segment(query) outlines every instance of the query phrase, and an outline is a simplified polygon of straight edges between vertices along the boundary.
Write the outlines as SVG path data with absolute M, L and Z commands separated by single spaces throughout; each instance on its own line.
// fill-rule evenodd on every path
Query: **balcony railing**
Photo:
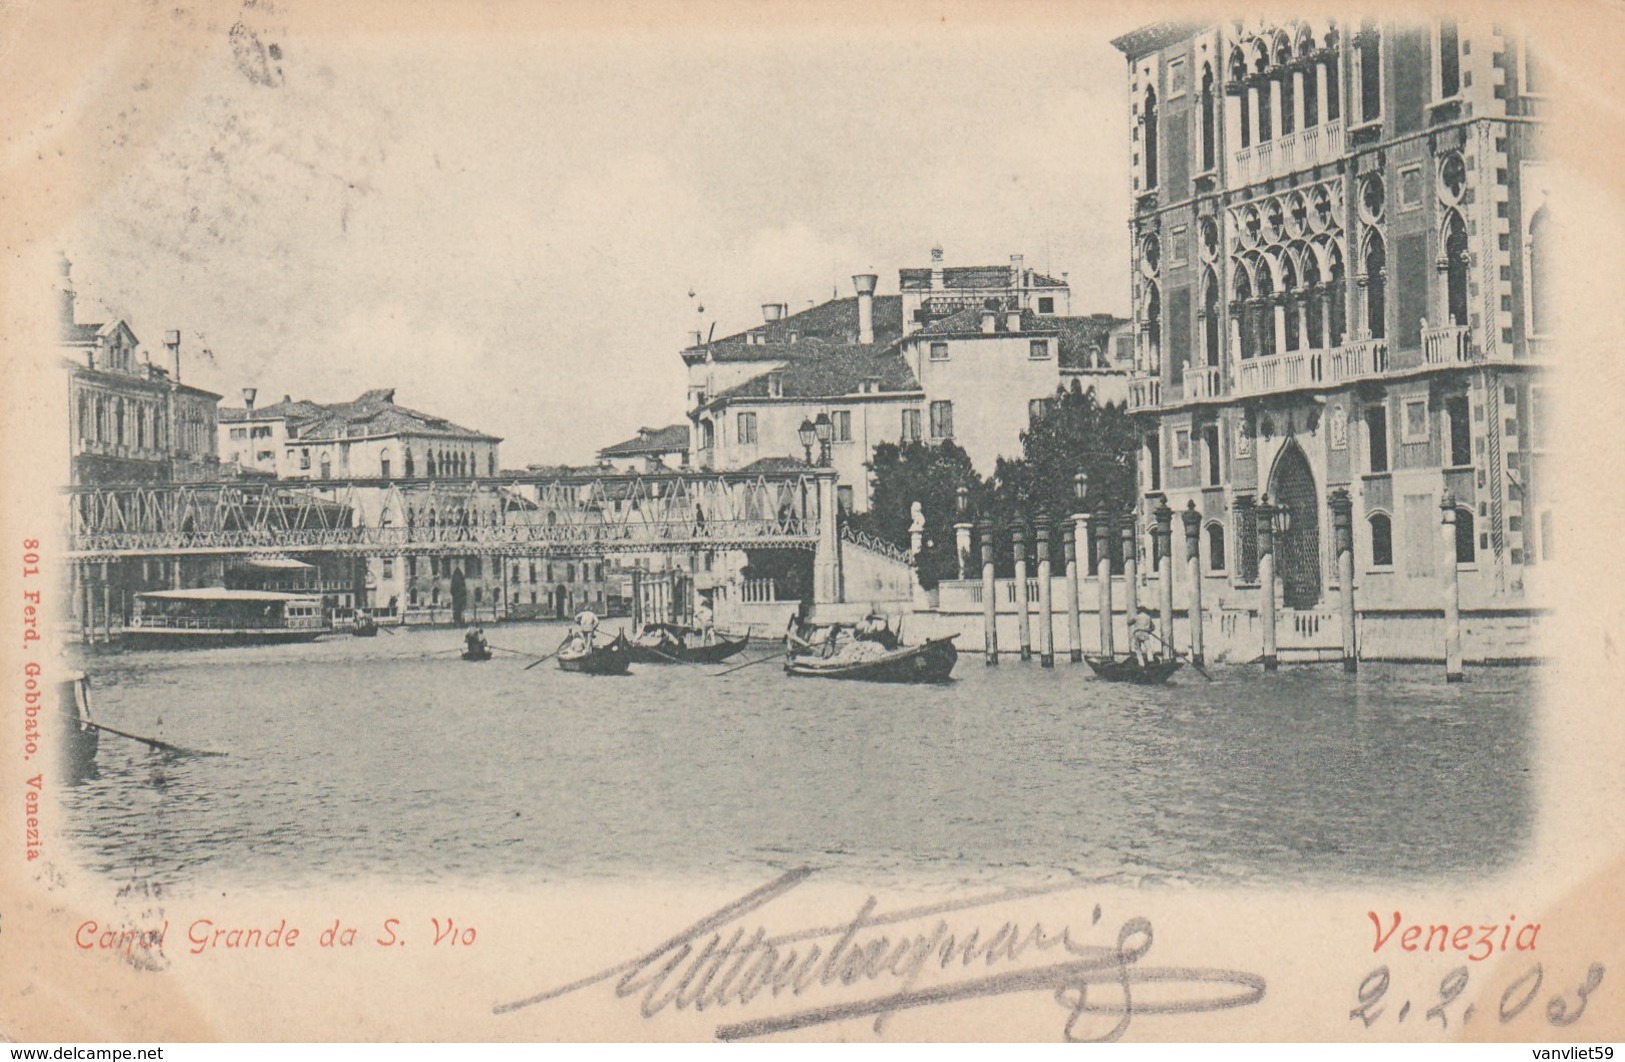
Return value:
M 1256 394 L 1307 387 L 1324 381 L 1324 362 L 1326 351 L 1317 349 L 1294 351 L 1263 358 L 1245 360 L 1241 362 L 1237 391 L 1240 394 Z
M 1329 352 L 1327 382 L 1340 382 L 1378 375 L 1388 370 L 1388 352 L 1386 340 L 1382 338 L 1365 338 L 1351 341 Z
M 1221 371 L 1219 367 L 1187 367 L 1184 376 L 1184 398 L 1189 399 L 1211 399 L 1221 397 Z
M 1446 365 L 1468 363 L 1478 360 L 1472 344 L 1470 328 L 1462 325 L 1448 325 L 1439 327 L 1423 327 L 1422 334 L 1424 361 L 1426 365 Z
M 1160 378 L 1150 377 L 1142 377 L 1130 380 L 1129 406 L 1131 410 L 1151 409 L 1161 405 L 1162 397 L 1162 384 Z
M 1246 185 L 1335 161 L 1343 152 L 1344 133 L 1342 120 L 1323 123 L 1238 150 L 1233 155 L 1229 175 L 1229 186 L 1234 187 Z

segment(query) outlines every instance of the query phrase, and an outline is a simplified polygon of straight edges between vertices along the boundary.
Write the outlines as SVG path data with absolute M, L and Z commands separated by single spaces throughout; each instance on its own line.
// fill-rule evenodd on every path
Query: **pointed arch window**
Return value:
M 1362 27 L 1357 39 L 1357 50 L 1359 85 L 1360 121 L 1369 122 L 1380 119 L 1382 107 L 1381 82 L 1381 41 L 1380 32 L 1375 23 L 1367 21 Z
M 1368 519 L 1371 565 L 1375 567 L 1391 567 L 1393 563 L 1392 526 L 1390 517 L 1384 513 L 1378 512 L 1372 514 Z
M 1385 338 L 1386 304 L 1386 253 L 1381 235 L 1373 231 L 1368 244 L 1365 261 L 1365 296 L 1366 328 L 1372 338 Z
M 1161 371 L 1161 302 L 1158 286 L 1153 282 L 1148 282 L 1147 287 L 1146 318 L 1146 348 L 1147 370 L 1153 372 Z
M 1214 79 L 1211 65 L 1204 64 L 1200 93 L 1201 162 L 1203 172 L 1214 170 L 1216 163 L 1216 104 L 1214 92 Z
M 1158 127 L 1157 98 L 1154 89 L 1147 88 L 1142 118 L 1143 128 L 1143 142 L 1144 170 L 1147 189 L 1155 189 L 1158 185 Z
M 1447 305 L 1450 323 L 1460 326 L 1468 324 L 1468 268 L 1469 256 L 1466 230 L 1460 214 L 1451 210 L 1446 221 L 1444 245 Z
M 1238 268 L 1236 272 L 1235 289 L 1235 303 L 1240 349 L 1239 354 L 1242 359 L 1250 359 L 1257 353 L 1256 330 L 1252 303 L 1253 293 L 1249 276 L 1244 268 Z
M 1220 365 L 1221 333 L 1223 327 L 1217 279 L 1212 269 L 1205 271 L 1203 284 L 1202 307 L 1204 327 L 1203 343 L 1206 366 L 1212 368 Z

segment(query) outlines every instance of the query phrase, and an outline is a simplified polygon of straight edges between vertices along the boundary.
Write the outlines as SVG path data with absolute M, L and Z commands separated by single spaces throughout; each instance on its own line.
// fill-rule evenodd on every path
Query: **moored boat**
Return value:
M 134 596 L 134 610 L 130 623 L 121 629 L 122 641 L 128 646 L 171 648 L 228 645 L 269 644 L 311 641 L 332 631 L 319 597 L 268 591 L 204 587 L 188 589 L 140 592 Z
M 702 632 L 693 628 L 651 623 L 645 625 L 643 633 L 628 643 L 631 663 L 686 663 L 711 664 L 723 662 L 747 648 L 749 634 L 735 638 L 718 635 L 713 642 L 704 642 Z
M 597 675 L 627 675 L 631 660 L 630 643 L 623 634 L 617 634 L 615 638 L 606 643 L 589 646 L 578 638 L 557 653 L 556 659 L 559 668 L 565 671 Z
M 357 612 L 350 625 L 350 633 L 357 637 L 376 637 L 378 633 L 378 626 L 375 619 L 369 614 L 364 612 Z
M 461 660 L 472 662 L 481 662 L 490 660 L 493 654 L 489 647 L 483 646 L 477 648 L 468 648 L 462 651 L 461 656 Z
M 1086 654 L 1085 659 L 1097 676 L 1107 681 L 1124 682 L 1147 685 L 1158 685 L 1166 682 L 1182 665 L 1181 660 L 1166 658 L 1142 664 L 1136 655 L 1116 656 L 1110 657 Z
M 912 646 L 899 646 L 890 650 L 878 642 L 856 640 L 832 656 L 824 657 L 815 653 L 791 653 L 784 664 L 787 675 L 900 683 L 931 683 L 948 681 L 957 660 L 957 651 L 952 641 L 958 635 L 949 635 Z

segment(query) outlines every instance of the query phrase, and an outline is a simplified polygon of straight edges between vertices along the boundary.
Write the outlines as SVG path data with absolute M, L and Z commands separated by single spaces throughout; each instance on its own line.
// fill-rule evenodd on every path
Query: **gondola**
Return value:
M 1107 681 L 1131 683 L 1145 685 L 1157 685 L 1165 683 L 1183 665 L 1180 660 L 1171 658 L 1156 660 L 1143 666 L 1136 655 L 1108 657 L 1086 654 L 1085 659 L 1097 676 Z
M 596 675 L 626 675 L 631 662 L 631 644 L 622 633 L 609 642 L 597 645 L 585 651 L 576 646 L 568 646 L 558 652 L 556 658 L 559 668 L 565 671 Z
M 958 634 L 926 641 L 920 645 L 902 646 L 887 651 L 876 642 L 858 642 L 839 653 L 827 658 L 814 654 L 791 654 L 786 658 L 785 669 L 787 674 L 797 676 L 899 683 L 937 683 L 947 681 L 957 661 L 957 651 L 953 643 Z M 863 652 L 854 647 L 867 644 L 875 646 L 874 650 Z
M 359 612 L 352 622 L 349 632 L 356 637 L 376 637 L 378 633 L 378 626 L 375 620 L 371 615 Z
M 490 660 L 494 654 L 488 646 L 481 645 L 478 649 L 472 648 L 465 649 L 461 654 L 461 659 L 465 661 L 474 662 L 481 662 Z
M 653 646 L 644 644 L 640 640 L 628 642 L 631 662 L 652 664 L 677 663 L 715 664 L 727 660 L 745 649 L 748 643 L 749 634 L 734 639 L 720 636 L 709 645 L 700 640 L 703 635 L 697 630 L 665 624 L 646 624 L 644 630 L 645 636 L 659 632 L 667 635 L 661 644 Z

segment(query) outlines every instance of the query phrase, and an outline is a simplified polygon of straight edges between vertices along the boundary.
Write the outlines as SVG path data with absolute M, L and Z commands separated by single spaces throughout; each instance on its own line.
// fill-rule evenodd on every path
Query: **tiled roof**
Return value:
M 252 420 L 286 418 L 302 440 L 322 440 L 354 437 L 353 429 L 366 436 L 413 434 L 490 441 L 501 441 L 496 437 L 458 425 L 438 417 L 394 404 L 394 389 L 375 389 L 367 392 L 353 401 L 326 405 L 285 397 L 282 402 L 256 409 Z M 245 409 L 221 410 L 221 420 L 232 422 L 250 419 Z
M 685 357 L 698 360 L 708 352 L 716 362 L 776 361 L 802 354 L 808 345 L 828 344 L 857 347 L 858 319 L 856 296 L 826 302 L 791 315 L 779 321 L 761 324 L 685 352 Z M 885 346 L 902 334 L 902 309 L 900 296 L 874 296 L 873 301 L 874 347 Z
M 1021 314 L 1020 333 L 1012 333 L 1006 329 L 1006 314 L 1002 311 L 995 313 L 995 336 L 1004 337 L 1029 334 L 1036 338 L 1048 336 L 1058 337 L 1058 364 L 1061 369 L 1080 369 L 1088 366 L 1090 349 L 1109 355 L 1107 338 L 1112 329 L 1124 323 L 1125 319 L 1108 314 L 1095 314 L 1081 317 L 1041 315 L 1025 310 Z M 923 337 L 941 336 L 974 337 L 982 334 L 982 309 L 971 307 L 926 324 L 916 334 Z
M 688 423 L 679 423 L 656 429 L 640 428 L 638 437 L 605 447 L 598 452 L 600 458 L 607 458 L 667 453 L 679 450 L 686 450 L 689 444 L 690 431 Z
M 970 289 L 1011 288 L 1011 268 L 1007 266 L 977 266 L 973 267 L 949 267 L 943 269 L 943 289 Z M 901 290 L 931 290 L 931 268 L 907 268 L 899 271 Z M 1038 288 L 1063 288 L 1068 286 L 1063 282 L 1029 269 L 1023 271 L 1024 286 Z
M 786 472 L 809 471 L 816 468 L 797 458 L 780 456 L 769 456 L 760 458 L 740 468 L 738 472 L 771 474 Z
M 913 392 L 919 389 L 918 381 L 894 343 L 884 347 L 851 344 L 831 345 L 801 343 L 797 352 L 781 359 L 782 366 L 753 377 L 711 398 L 706 408 L 713 408 L 737 399 L 780 397 L 787 399 L 846 396 L 862 392 L 866 382 L 873 381 L 879 393 Z M 779 380 L 778 393 L 774 393 L 771 379 L 776 375 Z

